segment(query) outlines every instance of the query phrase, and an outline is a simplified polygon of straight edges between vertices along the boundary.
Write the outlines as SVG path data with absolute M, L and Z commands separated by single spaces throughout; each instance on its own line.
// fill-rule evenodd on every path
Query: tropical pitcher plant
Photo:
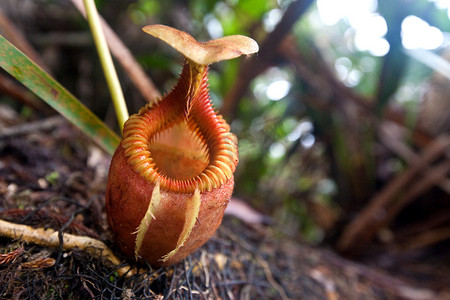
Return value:
M 258 44 L 252 39 L 241 35 L 229 36 L 201 43 L 186 33 L 163 25 L 150 25 L 143 28 L 145 32 L 165 42 L 185 56 L 183 68 L 177 84 L 167 95 L 141 108 L 137 114 L 131 116 L 124 125 L 123 137 L 112 159 L 109 174 L 106 195 L 106 208 L 109 224 L 114 234 L 117 244 L 124 254 L 148 261 L 152 266 L 165 266 L 178 262 L 194 251 L 209 239 L 221 223 L 225 209 L 230 199 L 234 185 L 233 174 L 238 163 L 237 139 L 222 116 L 213 109 L 208 90 L 208 66 L 212 63 L 258 52 Z

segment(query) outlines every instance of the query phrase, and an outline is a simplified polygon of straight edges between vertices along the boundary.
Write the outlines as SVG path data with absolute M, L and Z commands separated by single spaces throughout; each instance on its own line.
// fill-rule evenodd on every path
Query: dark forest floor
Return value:
M 172 267 L 156 269 L 144 265 L 140 274 L 127 277 L 118 276 L 115 268 L 106 261 L 92 257 L 80 250 L 65 251 L 46 248 L 16 240 L 0 237 L 0 299 L 223 299 L 446 299 L 450 298 L 450 288 L 440 287 L 437 292 L 421 284 L 421 278 L 396 278 L 386 272 L 344 259 L 328 250 L 292 240 L 278 231 L 275 225 L 249 225 L 234 217 L 225 216 L 223 224 L 211 240 L 188 258 Z M 0 131 L 0 218 L 11 222 L 54 229 L 63 232 L 89 236 L 102 240 L 120 256 L 113 244 L 104 213 L 104 194 L 109 158 L 61 118 L 54 117 L 31 124 L 21 122 Z

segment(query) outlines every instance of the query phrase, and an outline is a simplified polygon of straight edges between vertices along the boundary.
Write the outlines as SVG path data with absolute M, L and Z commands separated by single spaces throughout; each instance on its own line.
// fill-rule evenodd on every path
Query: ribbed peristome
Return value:
M 137 114 L 130 117 L 124 126 L 122 146 L 125 150 L 128 163 L 133 166 L 134 170 L 151 183 L 155 184 L 159 181 L 162 190 L 184 193 L 194 193 L 196 186 L 201 191 L 210 191 L 221 186 L 233 176 L 238 161 L 237 144 L 237 139 L 224 119 L 213 110 L 208 92 L 207 75 L 208 70 L 206 66 L 194 65 L 187 60 L 183 68 L 180 79 L 172 91 L 167 95 L 154 103 L 145 105 Z M 168 154 L 181 160 L 167 163 Z M 158 160 L 165 161 L 166 167 L 158 164 Z M 179 143 L 183 143 L 172 148 L 170 143 Z M 173 150 L 164 149 L 166 143 Z

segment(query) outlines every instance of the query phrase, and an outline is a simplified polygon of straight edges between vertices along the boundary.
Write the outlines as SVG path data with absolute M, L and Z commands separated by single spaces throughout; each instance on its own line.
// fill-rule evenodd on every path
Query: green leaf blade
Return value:
M 0 67 L 14 77 L 83 132 L 108 153 L 113 154 L 121 139 L 113 131 L 74 96 L 53 78 L 33 62 L 24 54 L 2 36 L 0 34 Z

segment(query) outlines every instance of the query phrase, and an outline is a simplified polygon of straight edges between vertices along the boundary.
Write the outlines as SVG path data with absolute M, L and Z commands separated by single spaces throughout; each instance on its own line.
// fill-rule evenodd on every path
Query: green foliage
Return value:
M 265 14 L 269 9 L 273 8 L 274 4 L 274 1 L 267 1 L 251 0 L 248 0 L 244 1 L 239 1 L 239 2 L 236 7 L 241 11 L 239 12 L 248 17 L 249 17 L 255 21 L 262 18 L 263 14 Z
M 137 24 L 143 24 L 148 17 L 151 17 L 160 14 L 162 8 L 161 7 L 160 1 L 152 0 L 140 0 L 130 5 L 129 4 L 128 10 L 130 18 Z

